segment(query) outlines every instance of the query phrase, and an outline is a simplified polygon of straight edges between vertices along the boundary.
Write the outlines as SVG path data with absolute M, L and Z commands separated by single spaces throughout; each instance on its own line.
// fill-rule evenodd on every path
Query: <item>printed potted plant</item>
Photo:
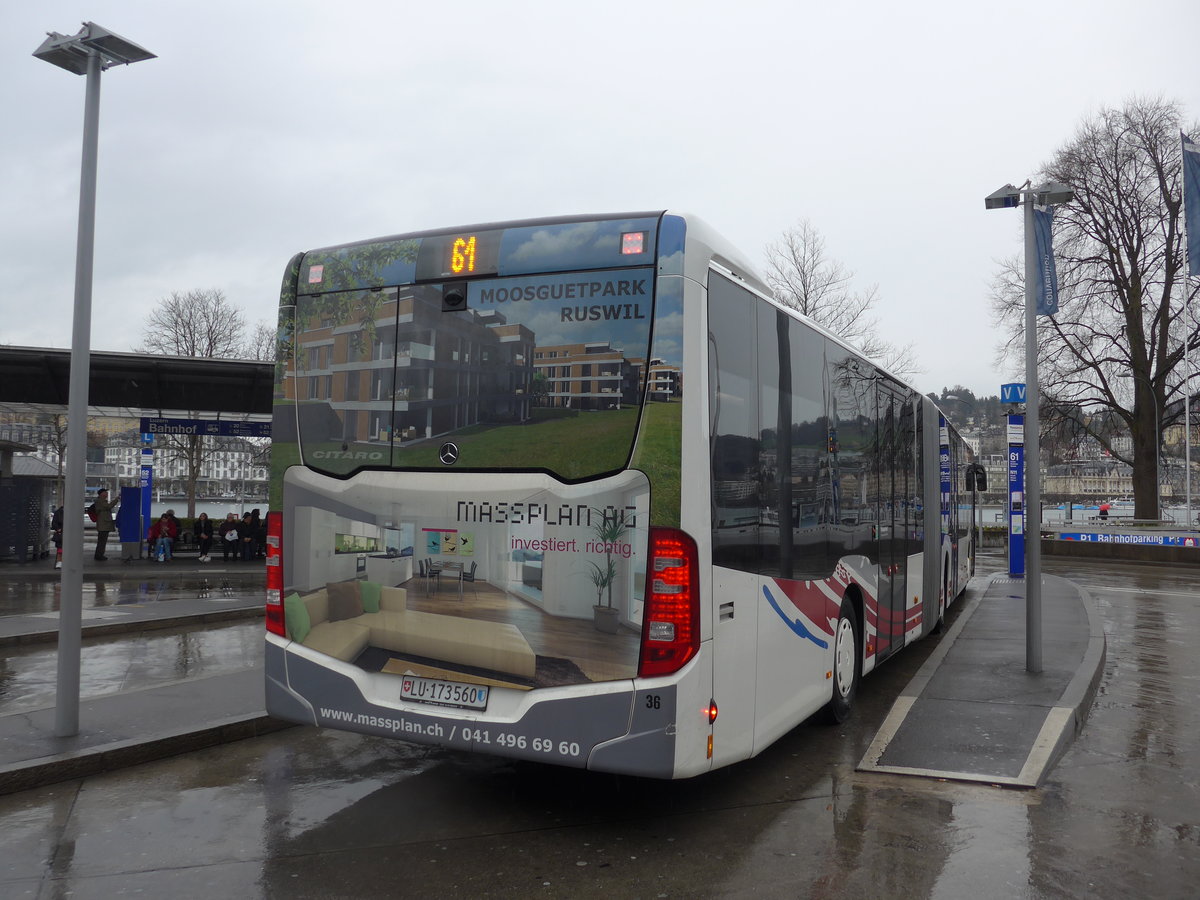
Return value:
M 601 514 L 601 520 L 592 527 L 597 541 L 605 547 L 605 556 L 603 564 L 589 561 L 592 570 L 588 575 L 597 592 L 597 602 L 594 606 L 594 627 L 604 633 L 617 634 L 619 627 L 619 609 L 613 605 L 613 586 L 617 576 L 617 566 L 612 555 L 612 548 L 626 533 L 628 529 L 624 521 L 617 517 L 604 516 L 598 509 L 592 512 Z
M 616 574 L 616 564 L 610 559 L 606 559 L 603 567 L 595 562 L 588 561 L 593 570 L 588 574 L 597 591 L 597 603 L 593 606 L 594 616 L 594 624 L 597 630 L 607 633 L 616 634 L 619 627 L 619 610 L 612 606 L 611 590 Z M 606 588 L 609 592 L 607 604 L 603 602 Z

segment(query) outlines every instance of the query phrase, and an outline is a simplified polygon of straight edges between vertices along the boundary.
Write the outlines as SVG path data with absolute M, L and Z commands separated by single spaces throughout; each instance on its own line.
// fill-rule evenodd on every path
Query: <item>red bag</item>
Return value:
M 86 511 L 89 518 L 93 523 L 97 521 L 97 515 L 94 509 L 94 506 L 89 506 Z

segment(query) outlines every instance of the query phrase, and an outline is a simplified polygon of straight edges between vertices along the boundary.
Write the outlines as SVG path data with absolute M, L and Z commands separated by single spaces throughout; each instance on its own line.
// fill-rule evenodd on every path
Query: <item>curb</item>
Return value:
M 1062 715 L 1061 731 L 1048 757 L 1038 784 L 1063 754 L 1069 745 L 1081 732 L 1091 711 L 1102 677 L 1107 649 L 1107 643 L 1103 628 L 1103 622 L 1092 594 L 1076 583 L 1070 582 L 1077 590 L 1088 620 L 1089 632 L 1088 646 L 1078 669 L 1064 691 L 1062 696 L 1051 712 Z
M 160 568 L 147 565 L 122 566 L 119 562 L 117 568 L 85 569 L 82 578 L 91 581 L 118 581 L 146 577 L 155 572 L 158 577 L 187 577 L 204 576 L 211 577 L 215 574 L 221 577 L 236 580 L 253 580 L 261 585 L 265 584 L 265 573 L 260 571 L 219 569 L 181 568 L 174 567 Z M 0 580 L 13 581 L 61 581 L 62 570 L 53 568 L 19 569 L 0 565 Z
M 147 739 L 132 739 L 49 757 L 0 766 L 0 795 L 9 794 L 161 759 L 294 727 L 292 723 L 284 722 L 268 716 L 265 712 L 225 719 L 198 729 L 165 734 Z
M 82 639 L 167 629 L 192 625 L 201 625 L 265 617 L 265 607 L 261 604 L 254 606 L 220 610 L 203 613 L 102 623 L 82 627 Z M 0 636 L 0 648 L 41 644 L 57 644 L 59 633 L 57 629 L 44 631 L 28 632 L 19 634 Z

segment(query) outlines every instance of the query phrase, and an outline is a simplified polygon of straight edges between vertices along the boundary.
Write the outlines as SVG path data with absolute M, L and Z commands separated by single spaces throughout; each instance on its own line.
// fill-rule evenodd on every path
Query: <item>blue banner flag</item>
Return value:
M 1058 288 L 1052 242 L 1052 207 L 1034 205 L 1033 212 L 1037 260 L 1035 279 L 1036 315 L 1052 315 L 1058 312 Z
M 1200 277 L 1200 147 L 1181 131 L 1183 180 L 1183 190 L 1185 213 L 1185 222 L 1187 243 L 1188 275 L 1194 277 Z

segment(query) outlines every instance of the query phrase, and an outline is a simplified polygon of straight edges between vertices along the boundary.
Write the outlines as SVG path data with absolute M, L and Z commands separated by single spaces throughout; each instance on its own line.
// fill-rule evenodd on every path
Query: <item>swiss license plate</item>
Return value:
M 475 709 L 486 709 L 489 687 L 482 685 L 462 683 L 412 676 L 403 676 L 401 686 L 401 697 L 405 699 L 434 704 Z

